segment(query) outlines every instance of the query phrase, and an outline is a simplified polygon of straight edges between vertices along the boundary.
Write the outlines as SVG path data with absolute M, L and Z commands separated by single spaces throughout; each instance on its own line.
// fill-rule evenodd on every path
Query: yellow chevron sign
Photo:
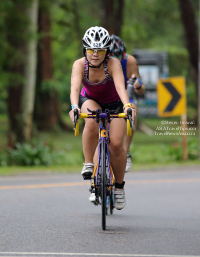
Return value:
M 186 97 L 185 78 L 183 77 L 170 77 L 172 78 L 160 79 L 159 78 L 157 86 L 158 102 L 158 116 L 163 117 L 179 116 L 186 113 Z

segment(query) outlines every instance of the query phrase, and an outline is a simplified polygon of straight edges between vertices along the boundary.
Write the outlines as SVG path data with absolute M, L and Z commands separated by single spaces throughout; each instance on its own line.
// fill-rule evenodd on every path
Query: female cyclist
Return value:
M 69 113 L 71 119 L 73 122 L 75 108 L 84 113 L 88 113 L 87 108 L 91 110 L 101 109 L 103 110 L 107 109 L 114 110 L 120 107 L 120 112 L 124 112 L 127 113 L 128 108 L 132 108 L 132 116 L 134 120 L 136 116 L 136 112 L 129 100 L 125 87 L 122 67 L 119 60 L 115 58 L 108 57 L 111 40 L 108 31 L 101 27 L 92 27 L 87 30 L 82 40 L 83 46 L 84 57 L 75 61 L 73 65 L 71 79 L 71 92 L 70 97 L 72 109 Z M 123 146 L 123 142 L 125 133 L 125 119 L 114 119 L 110 126 L 110 141 L 111 163 L 115 177 L 115 190 L 114 194 L 115 200 L 115 208 L 119 210 L 124 208 L 126 204 L 124 186 L 125 182 L 123 181 L 126 164 L 126 153 Z M 93 119 L 86 119 L 82 137 L 82 142 L 85 161 L 84 166 L 81 173 L 83 176 L 92 174 L 94 169 L 93 158 L 98 142 L 98 125 Z M 81 90 L 81 84 L 83 85 Z

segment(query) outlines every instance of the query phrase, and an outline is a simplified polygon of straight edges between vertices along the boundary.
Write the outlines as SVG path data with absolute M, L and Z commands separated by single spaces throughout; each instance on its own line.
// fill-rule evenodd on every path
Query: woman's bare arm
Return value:
M 138 64 L 136 59 L 133 56 L 129 55 L 128 55 L 127 66 L 127 75 L 128 79 L 135 77 L 139 78 L 140 80 L 141 78 L 139 74 Z M 140 85 L 138 81 L 136 80 L 135 84 L 134 82 L 134 87 L 136 91 L 136 93 L 141 95 L 144 94 L 145 90 L 145 88 L 143 82 L 141 88 Z M 139 87 L 139 89 L 136 88 Z
M 117 92 L 121 100 L 124 105 L 130 102 L 129 101 L 128 95 L 125 88 L 123 72 L 121 64 L 119 60 L 115 58 L 110 58 L 108 64 L 109 71 L 111 75 L 113 78 L 116 89 Z
M 79 99 L 80 89 L 82 80 L 84 75 L 83 76 L 84 66 L 82 60 L 83 59 L 78 59 L 80 60 L 75 61 L 72 68 L 71 79 L 71 90 L 70 97 L 71 105 L 78 105 Z

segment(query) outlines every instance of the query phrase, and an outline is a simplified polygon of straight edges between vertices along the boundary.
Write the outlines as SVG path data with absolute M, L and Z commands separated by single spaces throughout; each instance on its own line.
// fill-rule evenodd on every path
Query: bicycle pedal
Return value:
M 83 176 L 83 179 L 86 180 L 91 180 L 92 178 L 91 179 L 91 174 L 87 174 Z
M 90 191 L 88 192 L 95 193 L 95 188 L 92 188 L 92 187 L 88 190 Z

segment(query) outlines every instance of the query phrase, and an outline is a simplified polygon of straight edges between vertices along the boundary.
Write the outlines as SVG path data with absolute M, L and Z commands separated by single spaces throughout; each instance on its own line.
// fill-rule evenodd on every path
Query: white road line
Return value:
M 53 255 L 58 256 L 56 255 L 67 256 L 102 256 L 125 257 L 162 257 L 200 257 L 200 256 L 195 255 L 165 255 L 147 254 L 119 254 L 93 253 L 57 253 L 39 252 L 0 252 L 0 257 L 2 253 L 3 255 L 4 253 L 4 257 L 8 256 L 11 257 L 12 257 L 11 254 L 15 256 L 20 255 Z

